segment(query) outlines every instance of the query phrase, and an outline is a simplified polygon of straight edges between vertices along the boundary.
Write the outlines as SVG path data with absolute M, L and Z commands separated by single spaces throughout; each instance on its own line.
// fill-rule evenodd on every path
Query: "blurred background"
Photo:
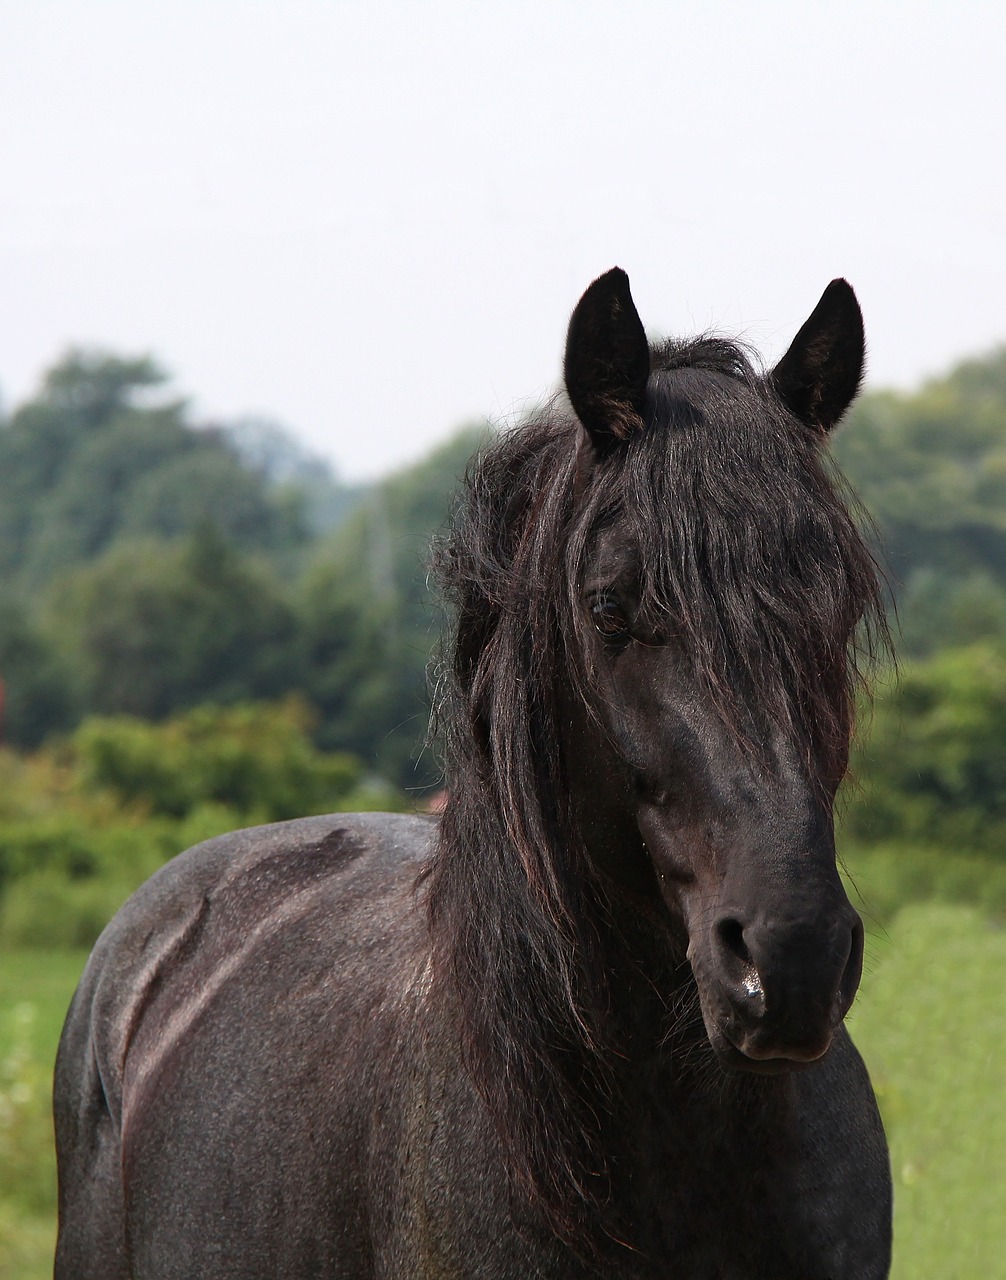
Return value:
M 530 410 L 557 385 L 567 314 L 588 282 L 615 263 L 628 270 L 639 311 L 655 336 L 714 329 L 743 337 L 772 364 L 835 275 L 853 283 L 866 314 L 869 384 L 834 447 L 873 518 L 896 609 L 900 680 L 883 673 L 863 723 L 841 815 L 843 861 L 871 934 L 867 975 L 850 1025 L 874 1076 L 892 1145 L 897 1201 L 895 1277 L 925 1280 L 1006 1278 L 1006 1114 L 1001 1107 L 1006 1049 L 1006 565 L 1006 91 L 1003 6 L 895 0 L 868 3 L 478 2 L 187 0 L 151 4 L 8 0 L 0 19 L 0 535 L 0 1277 L 49 1274 L 55 1208 L 48 1091 L 59 1026 L 91 941 L 127 894 L 170 855 L 221 830 L 336 808 L 429 806 L 440 782 L 435 752 L 423 749 L 429 710 L 426 670 L 441 622 L 424 561 L 471 451 Z

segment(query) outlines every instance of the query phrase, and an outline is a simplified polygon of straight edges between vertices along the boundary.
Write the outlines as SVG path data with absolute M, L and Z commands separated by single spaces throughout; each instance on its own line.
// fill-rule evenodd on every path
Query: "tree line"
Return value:
M 295 692 L 314 708 L 314 740 L 323 749 L 350 751 L 399 785 L 430 785 L 436 767 L 417 758 L 427 713 L 424 672 L 436 623 L 425 588 L 423 549 L 447 508 L 448 496 L 473 447 L 476 432 L 463 433 L 421 465 L 370 490 L 347 488 L 278 429 L 261 423 L 197 426 L 184 400 L 164 398 L 164 373 L 150 360 L 72 351 L 47 374 L 37 395 L 0 424 L 0 672 L 5 690 L 4 739 L 26 750 L 94 715 L 127 715 L 156 721 L 195 705 L 270 700 Z
M 422 751 L 429 711 L 426 671 L 440 630 L 439 607 L 426 586 L 426 549 L 446 515 L 452 490 L 485 429 L 465 430 L 419 464 L 369 488 L 348 488 L 279 429 L 263 423 L 197 425 L 186 402 L 167 394 L 164 374 L 151 360 L 72 351 L 49 371 L 36 396 L 0 422 L 0 671 L 6 690 L 5 739 L 25 751 L 72 731 L 90 716 L 158 721 L 206 704 L 232 706 L 298 696 L 310 710 L 310 737 L 321 751 L 351 753 L 369 770 L 401 787 L 423 790 L 438 781 L 435 756 Z M 854 829 L 864 838 L 898 829 L 947 833 L 966 809 L 971 839 L 987 845 L 1006 837 L 998 742 L 1006 713 L 1006 349 L 966 363 L 912 391 L 864 394 L 835 439 L 835 458 L 861 497 L 889 583 L 904 677 L 899 687 L 883 685 L 869 714 L 875 752 L 861 749 L 861 772 L 874 780 L 855 805 Z

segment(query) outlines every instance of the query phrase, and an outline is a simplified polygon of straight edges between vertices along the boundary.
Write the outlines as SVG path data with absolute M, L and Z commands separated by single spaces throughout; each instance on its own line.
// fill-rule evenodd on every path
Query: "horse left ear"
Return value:
M 863 373 L 865 346 L 862 315 L 854 291 L 844 279 L 836 279 L 829 284 L 817 305 L 770 376 L 771 383 L 782 401 L 799 420 L 823 432 L 828 432 L 838 423 L 858 391 Z
M 568 331 L 564 363 L 565 385 L 572 405 L 598 453 L 604 455 L 642 426 L 647 382 L 650 369 L 649 345 L 630 293 L 628 275 L 619 268 L 613 268 L 590 284 L 572 313 Z

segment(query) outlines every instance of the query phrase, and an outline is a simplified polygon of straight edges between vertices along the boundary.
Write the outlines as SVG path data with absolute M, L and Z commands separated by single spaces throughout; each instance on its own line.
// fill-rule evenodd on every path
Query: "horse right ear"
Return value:
M 642 429 L 646 387 L 650 369 L 649 348 L 644 330 L 630 294 L 628 276 L 620 268 L 613 268 L 590 284 L 572 313 L 568 330 L 564 364 L 565 385 L 571 404 L 598 454 L 608 453 L 635 430 Z

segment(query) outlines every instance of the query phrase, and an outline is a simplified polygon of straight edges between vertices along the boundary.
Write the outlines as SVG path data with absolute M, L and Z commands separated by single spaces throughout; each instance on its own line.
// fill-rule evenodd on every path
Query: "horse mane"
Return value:
M 716 699 L 724 720 L 757 751 L 758 729 L 768 724 L 797 732 L 828 786 L 843 772 L 863 654 L 884 628 L 879 576 L 817 437 L 785 411 L 738 343 L 705 337 L 660 345 L 652 350 L 648 416 L 656 427 L 638 432 L 583 479 L 578 473 L 579 426 L 560 399 L 500 438 L 471 463 L 447 533 L 434 552 L 434 573 L 455 618 L 441 673 L 437 713 L 445 751 L 448 798 L 426 875 L 436 979 L 456 1010 L 466 1063 L 496 1125 L 515 1192 L 531 1200 L 552 1232 L 589 1254 L 600 1231 L 621 1229 L 605 1220 L 609 1183 L 600 1134 L 618 1048 L 602 946 L 609 890 L 592 867 L 572 809 L 562 753 L 562 689 L 589 690 L 582 579 L 596 529 L 620 520 L 640 549 L 641 614 L 655 634 L 678 643 Z

